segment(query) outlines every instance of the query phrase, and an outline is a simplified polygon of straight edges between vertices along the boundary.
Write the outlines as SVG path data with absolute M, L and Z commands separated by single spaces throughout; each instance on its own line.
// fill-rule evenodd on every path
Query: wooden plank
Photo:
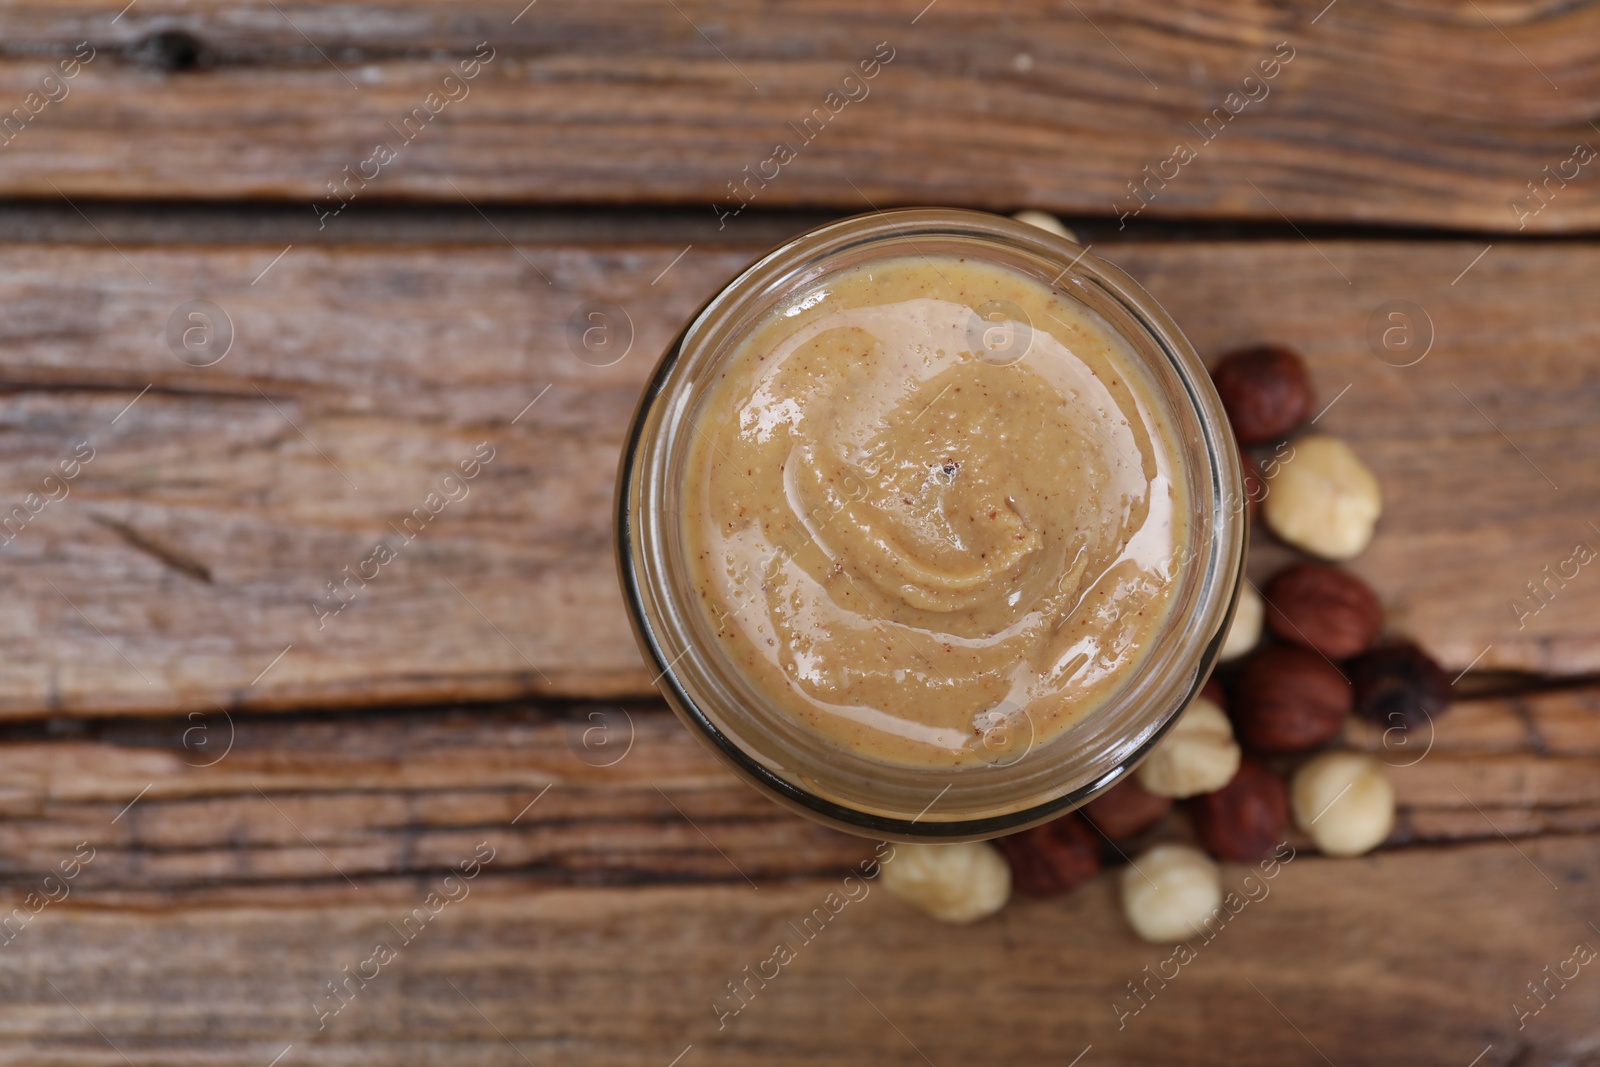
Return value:
M 1356 221 L 1534 231 L 1592 229 L 1600 219 L 1600 190 L 1573 151 L 1596 136 L 1587 119 L 1600 107 L 1600 12 L 1583 5 L 1293 5 L 1088 3 L 1068 11 L 1039 0 L 1010 0 L 873 9 L 809 0 L 774 7 L 710 0 L 672 6 L 635 0 L 593 7 L 553 0 L 519 13 L 520 4 L 402 2 L 302 3 L 145 0 L 121 14 L 122 0 L 9 1 L 0 7 L 7 33 L 0 57 L 0 101 L 9 113 L 82 41 L 97 51 L 57 103 L 41 104 L 0 155 L 0 195 L 44 197 L 285 198 L 310 203 L 386 141 L 400 149 L 359 199 L 691 204 L 709 213 L 752 173 L 744 198 L 761 206 L 822 205 L 849 211 L 900 203 L 943 202 L 1008 209 L 1030 205 L 1081 214 Z M 406 140 L 394 130 L 482 42 L 495 57 L 423 133 Z M 870 82 L 844 86 L 857 100 L 828 94 L 874 53 L 894 57 Z M 819 107 L 827 123 L 805 135 L 795 129 Z M 793 148 L 792 162 L 766 164 L 779 141 Z M 1262 83 L 1259 64 L 1293 55 Z
M 481 709 L 349 717 L 237 718 L 222 713 L 101 728 L 72 740 L 21 737 L 0 746 L 8 786 L 0 802 L 0 881 L 35 878 L 80 841 L 91 841 L 99 854 L 78 887 L 88 893 L 197 893 L 393 876 L 420 877 L 445 868 L 489 826 L 496 827 L 501 866 L 529 880 L 558 885 L 803 878 L 847 868 L 867 849 L 864 842 L 795 818 L 732 779 L 661 706 L 586 705 L 564 709 Z
M 499 867 L 525 883 L 552 886 L 693 882 L 765 885 L 841 873 L 871 853 L 869 843 L 794 818 L 728 775 L 660 705 L 590 705 L 434 710 L 355 716 L 186 717 L 146 720 L 104 720 L 49 734 L 33 726 L 9 728 L 0 746 L 0 889 L 33 886 L 81 842 L 91 843 L 97 857 L 74 885 L 78 895 L 104 903 L 255 902 L 319 885 L 339 888 L 429 877 L 494 827 Z M 1401 813 L 1390 848 L 1600 830 L 1600 688 L 1528 697 L 1469 701 L 1405 743 L 1353 722 L 1346 739 L 1391 765 Z M 1175 814 L 1148 834 L 1145 842 L 1191 838 L 1185 816 Z
M 608 541 L 611 483 L 622 430 L 651 363 L 686 316 L 758 250 L 650 245 L 332 246 L 176 246 L 161 243 L 110 248 L 28 244 L 0 249 L 0 391 L 0 499 L 8 516 L 85 440 L 95 456 L 0 549 L 0 629 L 10 650 L 0 667 L 0 715 L 158 713 L 196 706 L 272 708 L 509 698 L 531 694 L 643 695 L 651 683 L 627 632 Z M 1511 605 L 1580 541 L 1599 545 L 1600 425 L 1592 419 L 1600 388 L 1595 331 L 1579 317 L 1600 253 L 1592 244 L 1500 245 L 1452 282 L 1484 247 L 1470 242 L 1211 241 L 1096 246 L 1149 285 L 1208 357 L 1243 342 L 1283 340 L 1307 351 L 1322 404 L 1336 402 L 1317 425 L 1351 438 L 1382 480 L 1388 506 L 1375 544 L 1355 565 L 1383 595 L 1394 629 L 1418 637 L 1449 666 L 1575 673 L 1600 669 L 1600 583 L 1585 569 L 1522 621 Z M 227 358 L 201 369 L 175 359 L 163 335 L 178 306 L 200 297 L 225 309 L 237 338 Z M 1437 339 L 1424 361 L 1401 369 L 1376 359 L 1365 337 L 1375 309 L 1400 298 L 1426 307 Z M 570 316 L 597 298 L 624 307 L 635 337 L 626 358 L 603 368 L 578 358 L 566 337 Z M 460 499 L 404 544 L 397 525 L 483 442 L 496 451 Z M 328 583 L 345 580 L 384 538 L 401 547 L 335 616 Z M 1258 578 L 1277 559 L 1263 542 L 1253 558 Z
M 277 907 L 178 907 L 136 911 L 82 905 L 75 895 L 40 912 L 0 953 L 8 995 L 0 1005 L 6 1064 L 266 1064 L 292 1046 L 287 1062 L 319 1064 L 602 1063 L 636 1067 L 733 1064 L 1065 1063 L 1087 1051 L 1084 1063 L 1303 1064 L 1548 1065 L 1581 1061 L 1591 1043 L 1600 982 L 1551 980 L 1546 1006 L 1519 1025 L 1515 1005 L 1537 1006 L 1525 986 L 1560 970 L 1579 944 L 1598 940 L 1589 921 L 1600 905 L 1600 867 L 1590 838 L 1393 853 L 1353 862 L 1298 855 L 1209 941 L 1196 939 L 1193 960 L 1178 968 L 1171 948 L 1138 943 L 1118 916 L 1113 879 L 1103 876 L 1062 901 L 1016 901 L 998 917 L 970 927 L 936 926 L 869 883 L 854 883 L 855 901 L 803 937 L 798 926 L 843 885 L 838 877 L 782 885 L 539 891 L 494 874 L 495 860 L 429 922 L 401 933 L 397 925 L 442 885 L 442 874 L 386 893 L 344 888 L 302 893 Z M 739 1013 L 728 987 L 772 957 L 779 942 L 791 944 L 795 959 L 749 993 Z M 345 968 L 365 970 L 336 1015 L 326 983 L 345 980 Z M 385 965 L 361 967 L 381 942 L 396 952 Z M 1245 869 L 1227 868 L 1227 885 L 1243 890 Z
M 398 257 L 386 251 L 295 250 L 253 284 L 283 248 L 136 252 L 138 269 L 117 254 L 53 248 L 47 263 L 19 250 L 3 269 L 11 315 L 4 381 L 11 443 L 6 499 L 18 501 L 84 437 L 96 448 L 63 501 L 47 505 L 8 546 L 8 578 L 33 591 L 8 609 L 11 635 L 76 633 L 62 657 L 8 659 L 9 708 L 171 708 L 189 697 L 280 704 L 511 696 L 537 689 L 591 694 L 649 689 L 618 604 L 609 540 L 610 483 L 620 435 L 648 361 L 717 279 L 735 271 L 749 253 L 710 253 L 650 284 L 675 255 L 666 249 L 420 250 Z M 239 350 L 212 367 L 194 369 L 174 358 L 162 337 L 178 305 L 203 294 L 226 305 Z M 563 340 L 569 316 L 600 293 L 636 313 L 633 357 L 609 368 L 579 361 Z M 494 456 L 422 533 L 400 523 L 485 441 Z M 363 589 L 357 571 L 380 539 L 401 552 Z M 404 660 L 378 665 L 374 633 Z M 174 636 L 182 652 L 149 654 Z M 66 576 L 75 572 L 103 586 L 96 592 Z

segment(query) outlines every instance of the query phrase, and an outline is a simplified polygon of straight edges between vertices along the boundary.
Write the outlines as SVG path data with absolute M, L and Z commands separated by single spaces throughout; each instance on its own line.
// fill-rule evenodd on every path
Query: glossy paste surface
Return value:
M 686 474 L 683 541 L 699 602 L 723 654 L 774 707 L 835 745 L 887 763 L 934 767 L 1012 761 L 1090 712 L 1123 682 L 1163 625 L 1187 511 L 1174 445 L 1156 393 L 1132 349 L 1097 315 L 1038 280 L 1001 265 L 950 256 L 882 259 L 827 276 L 752 330 L 724 365 L 697 412 Z

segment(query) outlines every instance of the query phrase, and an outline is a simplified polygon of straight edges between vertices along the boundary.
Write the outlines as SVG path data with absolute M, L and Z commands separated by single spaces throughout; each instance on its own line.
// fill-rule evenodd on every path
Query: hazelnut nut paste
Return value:
M 864 757 L 914 768 L 1014 762 L 1104 703 L 1130 678 L 1164 622 L 1188 512 L 1173 434 L 1153 384 L 1131 347 L 1099 316 L 1032 276 L 995 264 L 942 255 L 884 258 L 826 275 L 751 330 L 727 361 L 696 414 L 684 488 L 683 546 L 708 629 L 751 689 L 803 729 Z

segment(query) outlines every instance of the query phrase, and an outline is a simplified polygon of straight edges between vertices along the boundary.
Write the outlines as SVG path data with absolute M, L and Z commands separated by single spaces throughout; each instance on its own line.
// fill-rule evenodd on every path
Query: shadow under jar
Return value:
M 636 635 L 669 703 L 692 731 L 741 776 L 781 804 L 847 832 L 898 840 L 973 839 L 1013 832 L 1077 807 L 1128 775 L 1205 682 L 1227 629 L 1242 571 L 1246 528 L 1237 448 L 1205 369 L 1175 324 L 1133 280 L 1069 240 L 1004 217 L 956 209 L 907 209 L 850 218 L 812 230 L 771 252 L 714 295 L 665 354 L 636 409 L 619 472 L 616 539 L 620 574 Z

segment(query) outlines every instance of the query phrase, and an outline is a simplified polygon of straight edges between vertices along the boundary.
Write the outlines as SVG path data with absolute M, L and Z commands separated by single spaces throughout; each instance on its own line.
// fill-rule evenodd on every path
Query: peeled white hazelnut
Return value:
M 1191 846 L 1179 844 L 1162 844 L 1149 849 L 1122 872 L 1122 902 L 1125 915 L 1137 934 L 1146 941 L 1170 944 L 1203 932 L 1203 923 L 1219 909 L 1222 898 L 1220 869 L 1206 854 Z
M 1309 435 L 1293 442 L 1293 455 L 1277 463 L 1262 505 L 1262 515 L 1270 529 L 1286 543 L 1330 560 L 1347 560 L 1359 554 L 1369 543 L 1383 506 L 1378 480 L 1343 440 L 1325 435 Z
M 1344 751 L 1324 752 L 1303 765 L 1294 775 L 1291 785 L 1291 804 L 1296 824 L 1311 837 L 1321 852 L 1331 856 L 1358 856 L 1373 849 L 1389 835 L 1395 819 L 1395 795 L 1383 764 L 1366 754 Z
M 1066 238 L 1076 243 L 1082 244 L 1077 235 L 1051 214 L 1039 210 L 1030 209 L 1017 212 L 1012 217 L 1016 220 L 1040 228 Z
M 1240 767 L 1241 751 L 1234 739 L 1231 724 L 1223 710 L 1206 697 L 1197 697 L 1181 714 L 1177 721 L 1136 771 L 1137 780 L 1149 792 L 1163 797 L 1182 798 L 1213 792 L 1228 784 Z
M 880 877 L 883 885 L 891 894 L 917 907 L 936 919 L 950 923 L 970 923 L 997 913 L 1009 899 L 1011 888 L 1010 869 L 1000 852 L 985 841 L 946 844 L 895 844 L 893 858 L 883 865 Z
M 1235 612 L 1219 655 L 1219 661 L 1226 662 L 1240 658 L 1255 648 L 1260 640 L 1263 628 L 1264 606 L 1262 599 L 1252 583 L 1245 581 L 1240 588 Z

